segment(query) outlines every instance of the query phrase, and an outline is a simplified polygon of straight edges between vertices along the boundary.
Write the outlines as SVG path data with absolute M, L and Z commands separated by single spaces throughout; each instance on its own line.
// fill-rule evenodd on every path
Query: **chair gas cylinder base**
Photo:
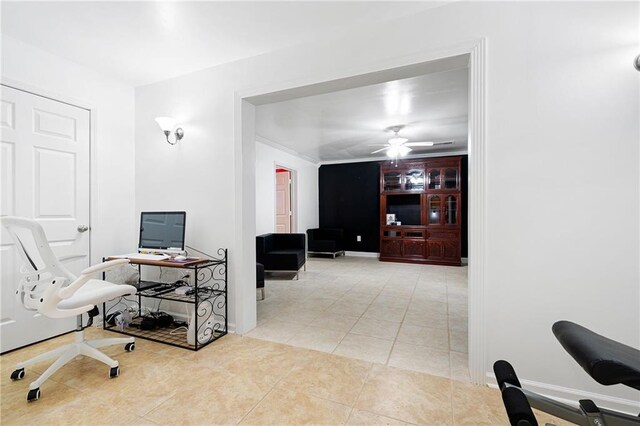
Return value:
M 69 362 L 73 361 L 78 356 L 87 356 L 97 360 L 105 364 L 109 367 L 107 377 L 114 378 L 120 375 L 119 363 L 97 349 L 99 348 L 119 344 L 125 345 L 124 349 L 129 352 L 135 350 L 135 340 L 133 337 L 125 338 L 115 338 L 88 340 L 85 339 L 84 330 L 87 327 L 82 327 L 81 317 L 79 317 L 78 329 L 74 332 L 75 343 L 68 344 L 37 356 L 29 360 L 17 363 L 16 368 L 11 375 L 11 380 L 22 380 L 25 376 L 25 368 L 29 367 L 38 363 L 57 358 L 53 364 L 33 382 L 29 386 L 27 401 L 31 402 L 40 399 L 40 386 L 53 374 Z
M 26 310 L 35 311 L 48 318 L 59 318 L 78 317 L 74 343 L 68 344 L 17 364 L 11 375 L 12 380 L 16 381 L 25 378 L 25 368 L 45 361 L 56 359 L 35 381 L 30 384 L 27 396 L 28 402 L 37 401 L 41 397 L 40 387 L 51 375 L 80 355 L 88 356 L 109 366 L 108 377 L 114 378 L 120 374 L 119 363 L 97 349 L 117 344 L 124 344 L 127 351 L 133 351 L 135 347 L 134 337 L 85 340 L 84 330 L 93 324 L 93 318 L 99 314 L 96 305 L 121 296 L 134 295 L 137 289 L 133 286 L 116 284 L 92 278 L 94 275 L 123 266 L 129 262 L 126 258 L 101 263 L 86 269 L 77 277 L 63 266 L 61 260 L 56 258 L 39 223 L 31 219 L 9 216 L 0 218 L 0 224 L 7 229 L 23 262 L 22 277 L 16 288 L 16 299 Z M 89 317 L 87 325 L 83 326 L 82 317 L 86 313 Z

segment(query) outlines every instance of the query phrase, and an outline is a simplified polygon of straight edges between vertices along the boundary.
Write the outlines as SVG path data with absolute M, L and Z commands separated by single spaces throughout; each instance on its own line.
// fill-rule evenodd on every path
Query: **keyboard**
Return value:
M 129 259 L 148 260 L 162 260 L 170 258 L 170 256 L 165 254 L 149 254 L 139 253 L 135 253 L 133 254 L 129 254 L 124 256 L 124 257 Z

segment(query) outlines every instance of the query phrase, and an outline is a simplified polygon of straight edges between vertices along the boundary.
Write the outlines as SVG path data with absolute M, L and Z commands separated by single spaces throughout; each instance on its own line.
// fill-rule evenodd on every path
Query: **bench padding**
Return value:
M 623 384 L 636 389 L 640 390 L 640 350 L 627 346 L 593 332 L 577 324 L 567 321 L 558 321 L 553 326 L 553 333 L 564 348 L 582 367 L 594 380 L 603 385 Z

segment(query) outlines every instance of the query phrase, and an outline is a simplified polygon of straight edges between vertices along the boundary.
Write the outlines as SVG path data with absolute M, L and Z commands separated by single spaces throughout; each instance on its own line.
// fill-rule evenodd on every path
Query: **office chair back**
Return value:
M 0 218 L 0 224 L 7 229 L 23 262 L 20 271 L 22 276 L 15 290 L 16 298 L 26 309 L 43 313 L 43 301 L 52 302 L 59 298 L 50 296 L 57 294 L 64 284 L 72 281 L 77 278 L 62 265 L 51 249 L 43 229 L 40 224 L 33 220 L 20 217 L 5 216 Z

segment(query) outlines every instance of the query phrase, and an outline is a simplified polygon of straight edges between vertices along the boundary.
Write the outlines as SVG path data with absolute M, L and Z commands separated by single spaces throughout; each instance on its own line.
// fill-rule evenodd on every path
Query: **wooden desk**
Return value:
M 177 268 L 186 267 L 205 264 L 205 263 L 216 262 L 216 260 L 204 258 L 189 257 L 184 261 L 180 261 L 169 259 L 158 260 L 144 259 L 128 259 L 130 264 L 139 265 L 144 265 L 164 267 L 170 267 Z M 124 257 L 114 256 L 110 256 L 103 259 L 107 261 L 110 260 L 121 259 Z

